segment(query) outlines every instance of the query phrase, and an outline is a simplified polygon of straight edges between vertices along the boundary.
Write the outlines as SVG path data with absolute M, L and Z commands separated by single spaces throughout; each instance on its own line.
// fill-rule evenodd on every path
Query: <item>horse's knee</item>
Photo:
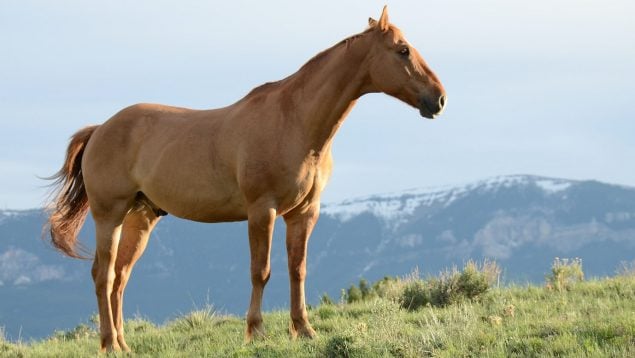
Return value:
M 117 272 L 115 278 L 113 282 L 113 289 L 112 293 L 118 295 L 118 296 L 122 294 L 126 283 L 125 276 L 120 273 L 122 272 Z
M 98 268 L 94 278 L 95 290 L 98 295 L 99 295 L 105 291 L 111 289 L 114 285 L 116 276 L 115 275 L 114 270 L 110 270 L 107 268 L 104 270 Z
M 262 285 L 264 286 L 268 281 L 270 277 L 271 271 L 270 266 L 265 266 L 267 267 L 259 268 L 253 268 L 251 275 L 252 283 L 252 284 L 257 285 Z
M 289 268 L 289 275 L 291 280 L 297 282 L 304 282 L 306 277 L 306 268 L 301 265 L 297 265 L 299 266 Z

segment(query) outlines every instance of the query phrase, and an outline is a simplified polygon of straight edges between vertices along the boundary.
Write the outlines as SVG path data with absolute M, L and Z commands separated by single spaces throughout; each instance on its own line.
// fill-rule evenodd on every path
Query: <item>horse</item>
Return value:
M 442 112 L 446 103 L 446 90 L 418 52 L 405 38 L 401 30 L 389 22 L 385 6 L 378 21 L 370 18 L 366 29 L 317 54 L 293 74 L 281 80 L 256 87 L 243 98 L 225 108 L 198 110 L 155 104 L 137 104 L 123 109 L 102 124 L 82 128 L 71 137 L 63 166 L 55 176 L 55 196 L 51 203 L 46 228 L 55 247 L 68 256 L 88 258 L 77 241 L 77 235 L 89 211 L 94 219 L 96 243 L 92 272 L 99 313 L 100 351 L 130 351 L 125 341 L 122 309 L 124 291 L 136 262 L 143 253 L 152 230 L 166 213 L 185 219 L 209 223 L 247 220 L 250 252 L 251 296 L 246 319 L 245 341 L 264 336 L 261 303 L 265 286 L 270 276 L 270 251 L 275 218 L 282 215 L 286 224 L 286 244 L 290 285 L 290 337 L 315 337 L 316 333 L 309 322 L 305 301 L 307 243 L 320 212 L 320 196 L 332 172 L 331 148 L 334 136 L 357 101 L 363 94 L 383 92 L 418 109 L 421 116 L 432 119 Z

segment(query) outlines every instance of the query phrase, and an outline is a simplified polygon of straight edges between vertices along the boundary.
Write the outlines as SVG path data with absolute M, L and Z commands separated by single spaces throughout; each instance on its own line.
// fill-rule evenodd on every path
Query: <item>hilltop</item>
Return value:
M 373 295 L 353 303 L 329 303 L 327 299 L 309 310 L 310 318 L 319 335 L 315 340 L 290 340 L 287 331 L 289 319 L 287 311 L 276 311 L 263 315 L 268 338 L 247 344 L 243 342 L 244 318 L 219 314 L 209 307 L 189 313 L 158 326 L 145 319 L 136 318 L 126 321 L 127 341 L 137 356 L 243 357 L 422 357 L 493 356 L 497 357 L 560 356 L 626 357 L 635 355 L 635 276 L 629 275 L 569 284 L 561 290 L 543 286 L 515 286 L 491 289 L 469 300 L 461 300 L 443 305 L 434 304 L 411 310 L 389 294 Z M 0 342 L 0 355 L 37 357 L 92 356 L 98 349 L 98 337 L 92 321 L 67 331 L 60 331 L 45 340 L 16 343 Z

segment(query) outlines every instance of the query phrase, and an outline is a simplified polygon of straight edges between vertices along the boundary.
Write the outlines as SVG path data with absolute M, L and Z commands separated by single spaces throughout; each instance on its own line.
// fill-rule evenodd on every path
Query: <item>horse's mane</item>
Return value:
M 342 40 L 331 47 L 318 53 L 304 64 L 298 71 L 283 79 L 277 81 L 267 82 L 252 89 L 245 97 L 244 99 L 255 96 L 263 92 L 279 87 L 284 82 L 302 72 L 309 72 L 314 68 L 319 65 L 337 49 L 343 46 L 349 47 L 352 42 L 370 32 L 375 28 L 370 27 L 363 32 L 348 37 Z

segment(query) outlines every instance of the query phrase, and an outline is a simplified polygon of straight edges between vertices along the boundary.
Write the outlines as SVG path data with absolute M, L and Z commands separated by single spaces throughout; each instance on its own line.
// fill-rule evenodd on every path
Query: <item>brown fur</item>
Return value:
M 384 92 L 420 109 L 422 115 L 432 118 L 442 111 L 445 98 L 444 88 L 413 47 L 408 44 L 399 29 L 389 24 L 385 8 L 380 20 L 365 31 L 319 54 L 294 74 L 280 81 L 260 86 L 232 106 L 210 110 L 193 110 L 153 104 L 139 104 L 124 109 L 100 126 L 79 131 L 71 141 L 65 166 L 58 176 L 62 189 L 51 218 L 53 240 L 66 254 L 73 255 L 76 232 L 87 209 L 86 199 L 96 224 L 96 251 L 92 272 L 99 309 L 101 350 L 128 350 L 124 337 L 122 311 L 123 293 L 133 267 L 145 248 L 150 234 L 164 212 L 193 221 L 212 222 L 248 220 L 252 290 L 247 319 L 246 339 L 264 335 L 261 310 L 263 292 L 270 275 L 270 248 L 275 217 L 282 216 L 287 224 L 287 247 L 290 287 L 291 317 L 290 332 L 292 336 L 314 337 L 315 333 L 309 322 L 306 310 L 304 288 L 308 239 L 319 216 L 320 196 L 332 170 L 331 144 L 335 134 L 359 97 L 370 92 Z M 400 54 L 404 47 L 410 48 L 410 53 Z
M 49 218 L 47 224 L 53 246 L 70 257 L 79 258 L 87 258 L 76 251 L 78 233 L 84 222 L 89 209 L 88 200 L 84 186 L 81 163 L 86 144 L 98 126 L 90 126 L 79 131 L 73 135 L 67 150 L 66 157 L 63 167 L 53 177 L 47 178 L 53 180 L 58 189 L 56 197 L 52 206 L 48 208 L 49 212 Z

